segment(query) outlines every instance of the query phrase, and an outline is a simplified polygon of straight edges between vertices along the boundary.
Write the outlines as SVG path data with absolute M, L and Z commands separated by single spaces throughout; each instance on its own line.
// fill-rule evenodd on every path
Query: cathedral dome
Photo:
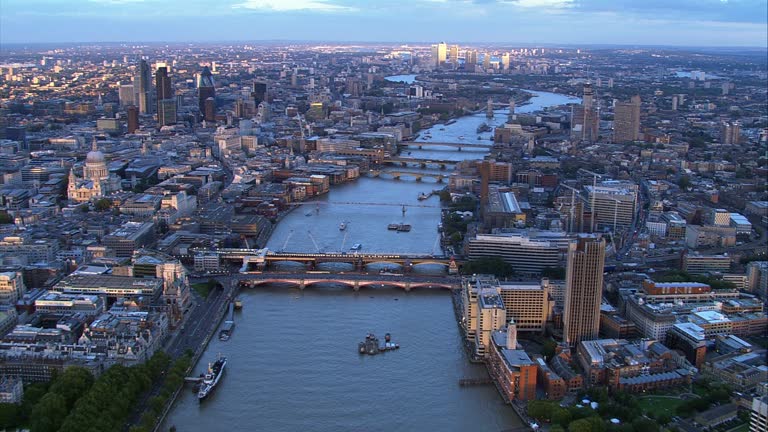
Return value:
M 99 163 L 103 163 L 105 162 L 105 158 L 104 154 L 100 151 L 96 150 L 93 150 L 88 153 L 86 157 L 86 163 L 90 164 Z

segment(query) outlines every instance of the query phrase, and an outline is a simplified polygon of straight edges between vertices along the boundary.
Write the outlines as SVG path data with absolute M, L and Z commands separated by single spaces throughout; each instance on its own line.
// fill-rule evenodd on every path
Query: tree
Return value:
M 32 432 L 57 432 L 67 415 L 67 411 L 66 401 L 64 397 L 56 393 L 49 392 L 43 397 L 33 409 L 30 421 L 30 428 Z
M 498 277 L 507 277 L 513 274 L 513 269 L 509 263 L 505 262 L 502 258 L 496 257 L 486 257 L 470 261 L 463 265 L 462 272 L 465 274 L 492 274 Z
M 100 212 L 105 211 L 110 209 L 112 205 L 112 203 L 109 199 L 105 198 L 101 198 L 96 201 L 95 200 L 94 206 L 95 210 Z
M 542 355 L 544 355 L 547 361 L 552 359 L 556 353 L 557 343 L 553 339 L 549 338 L 544 341 L 542 345 Z
M 3 210 L 1 213 L 0 211 L 0 224 L 10 224 L 14 222 L 13 217 Z
M 682 175 L 678 181 L 678 186 L 683 190 L 687 190 L 690 186 L 691 185 L 690 178 L 686 175 Z
M 538 420 L 543 421 L 549 420 L 550 417 L 551 407 L 552 404 L 546 401 L 537 400 L 533 400 L 528 403 L 527 409 L 528 415 Z
M 558 424 L 565 427 L 571 422 L 572 418 L 570 413 L 568 410 L 558 406 L 555 406 L 551 413 L 551 420 L 553 424 Z
M 11 429 L 16 427 L 19 425 L 20 417 L 20 410 L 18 406 L 14 404 L 8 403 L 2 403 L 0 406 L 0 428 L 5 429 Z
M 632 421 L 632 425 L 635 431 L 652 432 L 659 432 L 659 427 L 657 423 L 650 419 L 642 417 L 640 417 Z
M 568 432 L 592 432 L 592 423 L 587 419 L 578 419 L 580 420 L 575 420 L 570 423 L 568 427 Z
M 564 267 L 547 267 L 542 270 L 542 276 L 548 278 L 557 280 L 561 280 L 565 279 L 566 271 Z

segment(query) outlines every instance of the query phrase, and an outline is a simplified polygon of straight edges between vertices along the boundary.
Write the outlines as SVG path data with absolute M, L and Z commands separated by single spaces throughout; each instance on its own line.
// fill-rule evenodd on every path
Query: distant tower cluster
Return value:
M 640 122 L 641 100 L 637 95 L 632 97 L 630 102 L 617 102 L 614 111 L 614 142 L 620 143 L 637 141 L 640 137 Z

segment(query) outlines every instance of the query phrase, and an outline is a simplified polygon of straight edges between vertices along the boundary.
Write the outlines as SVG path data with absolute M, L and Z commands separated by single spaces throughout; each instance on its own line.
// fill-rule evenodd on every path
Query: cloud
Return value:
M 247 0 L 244 2 L 231 6 L 236 9 L 247 9 L 277 12 L 304 11 L 333 12 L 345 12 L 357 10 L 355 8 L 344 6 L 330 2 L 327 0 Z

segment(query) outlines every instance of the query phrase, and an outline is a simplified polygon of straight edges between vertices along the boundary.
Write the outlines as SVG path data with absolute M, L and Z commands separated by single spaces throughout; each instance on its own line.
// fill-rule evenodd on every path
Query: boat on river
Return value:
M 208 397 L 218 384 L 224 372 L 227 361 L 226 357 L 221 356 L 213 363 L 209 365 L 205 374 L 203 375 L 198 392 L 198 400 L 201 401 Z
M 345 222 L 341 222 L 339 226 L 339 230 L 342 231 L 344 231 L 345 230 L 347 226 Z
M 362 247 L 363 246 L 359 243 L 355 243 L 350 249 L 350 250 L 357 251 L 361 249 Z

